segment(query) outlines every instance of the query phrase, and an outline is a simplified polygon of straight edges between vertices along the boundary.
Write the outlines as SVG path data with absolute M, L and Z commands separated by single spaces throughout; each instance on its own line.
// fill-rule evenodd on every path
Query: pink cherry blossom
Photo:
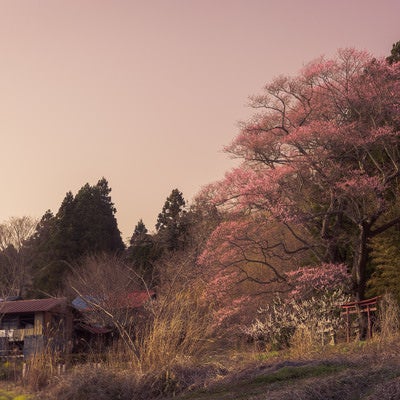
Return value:
M 290 255 L 304 253 L 313 258 L 316 264 L 336 265 L 338 261 L 346 262 L 352 271 L 353 289 L 359 299 L 364 296 L 369 240 L 400 221 L 400 217 L 389 213 L 396 195 L 400 161 L 399 141 L 400 117 L 400 63 L 389 64 L 383 59 L 376 59 L 367 53 L 351 49 L 343 49 L 332 59 L 321 58 L 309 64 L 295 77 L 279 77 L 265 85 L 263 93 L 250 98 L 250 104 L 256 111 L 248 123 L 243 123 L 238 135 L 225 150 L 232 155 L 243 160 L 241 165 L 226 174 L 224 179 L 205 188 L 202 193 L 223 212 L 224 220 L 212 235 L 200 259 L 203 265 L 240 265 L 258 260 L 270 269 L 274 258 L 284 259 L 282 251 Z M 271 237 L 271 226 L 279 227 L 284 234 Z M 288 255 L 287 262 L 295 269 L 298 265 Z M 296 245 L 287 246 L 289 234 Z M 277 277 L 282 277 L 279 268 L 274 270 Z M 342 249 L 347 247 L 346 255 Z

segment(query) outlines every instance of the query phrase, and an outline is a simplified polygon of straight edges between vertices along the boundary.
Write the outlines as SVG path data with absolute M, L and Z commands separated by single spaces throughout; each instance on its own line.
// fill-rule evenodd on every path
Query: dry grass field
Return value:
M 356 340 L 323 345 L 306 335 L 294 335 L 289 348 L 278 351 L 248 342 L 239 336 L 220 338 L 207 334 L 209 323 L 207 310 L 196 302 L 196 296 L 178 296 L 175 302 L 169 301 L 155 310 L 151 323 L 143 336 L 135 340 L 122 342 L 106 354 L 93 354 L 92 359 L 68 365 L 65 372 L 60 374 L 57 364 L 59 360 L 50 353 L 32 359 L 27 367 L 27 373 L 22 381 L 4 379 L 0 399 L 14 400 L 18 394 L 30 393 L 22 399 L 39 400 L 145 400 L 160 399 L 203 400 L 231 399 L 272 400 L 296 399 L 303 400 L 326 400 L 360 399 L 369 400 L 400 399 L 400 335 L 398 313 L 394 308 L 388 308 L 373 338 L 365 341 Z
M 299 357 L 294 358 L 290 351 L 278 353 L 270 353 L 239 350 L 211 355 L 194 363 L 190 362 L 171 365 L 169 369 L 155 368 L 145 374 L 139 374 L 134 370 L 103 364 L 95 368 L 85 365 L 73 369 L 63 376 L 51 379 L 48 385 L 41 390 L 32 394 L 33 400 L 99 400 L 118 399 L 122 400 L 145 399 L 217 400 L 222 399 L 280 400 L 292 399 L 307 400 L 328 399 L 332 400 L 355 399 L 375 400 L 400 399 L 400 347 L 398 338 L 393 337 L 391 341 L 376 338 L 368 342 L 357 342 L 319 349 Z

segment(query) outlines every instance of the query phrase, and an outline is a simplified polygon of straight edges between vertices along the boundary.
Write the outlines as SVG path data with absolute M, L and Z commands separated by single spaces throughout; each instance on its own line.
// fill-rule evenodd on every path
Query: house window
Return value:
M 19 320 L 18 316 L 12 315 L 4 315 L 1 321 L 1 322 L 0 326 L 1 330 L 11 330 L 18 329 L 19 325 Z
M 20 317 L 20 325 L 21 329 L 29 329 L 34 328 L 34 325 L 35 317 L 34 313 L 31 313 L 27 314 L 22 314 Z

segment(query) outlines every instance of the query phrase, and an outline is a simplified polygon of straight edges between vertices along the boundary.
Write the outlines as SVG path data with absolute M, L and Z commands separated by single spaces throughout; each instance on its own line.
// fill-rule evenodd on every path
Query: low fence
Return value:
M 43 330 L 42 326 L 38 326 L 36 327 L 20 329 L 4 329 L 0 330 L 0 338 L 6 338 L 10 341 L 22 341 L 28 336 L 34 336 L 43 335 Z

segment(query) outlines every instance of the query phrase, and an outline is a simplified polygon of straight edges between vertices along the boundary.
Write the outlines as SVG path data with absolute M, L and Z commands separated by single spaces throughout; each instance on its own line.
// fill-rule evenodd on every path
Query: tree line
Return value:
M 150 287 L 158 284 L 154 264 L 167 253 L 183 250 L 188 241 L 189 225 L 193 223 L 194 213 L 188 209 L 182 193 L 177 189 L 172 190 L 158 216 L 155 233 L 150 234 L 142 220 L 138 221 L 128 245 L 124 244 L 115 218 L 116 210 L 110 195 L 111 189 L 106 179 L 102 178 L 94 186 L 87 183 L 74 195 L 71 191 L 67 192 L 56 214 L 48 209 L 39 221 L 29 217 L 14 217 L 0 224 L 0 279 L 2 296 L 38 297 L 55 296 L 65 293 L 66 277 L 75 269 L 85 262 L 88 257 L 107 254 L 118 257 L 126 262 L 142 279 L 142 283 Z

